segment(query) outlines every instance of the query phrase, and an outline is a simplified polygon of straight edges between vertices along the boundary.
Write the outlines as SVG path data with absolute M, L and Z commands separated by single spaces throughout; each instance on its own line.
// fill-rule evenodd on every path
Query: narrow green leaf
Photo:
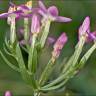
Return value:
M 5 45 L 10 52 L 10 46 L 8 45 L 10 45 L 6 37 L 5 40 Z
M 17 56 L 18 58 L 18 62 L 21 72 L 21 74 L 25 82 L 29 84 L 35 89 L 36 88 L 36 84 L 35 80 L 34 75 L 28 72 L 25 65 L 21 51 L 20 46 L 19 48 L 19 44 L 17 44 L 16 51 Z
M 20 47 L 27 53 L 28 53 L 27 47 L 26 49 L 24 46 L 23 46 Z
M 32 72 L 35 73 L 36 72 L 37 64 L 37 51 L 38 50 L 34 49 L 33 57 L 32 66 Z
M 85 54 L 81 59 L 78 65 L 76 66 L 80 69 L 81 69 L 89 58 L 93 52 L 96 48 L 96 43 L 94 43 L 94 44 Z
M 22 56 L 21 50 L 19 46 L 19 44 L 17 44 L 16 50 L 16 54 L 18 58 L 19 66 L 21 70 L 26 70 L 25 64 Z
M 39 90 L 46 91 L 50 91 L 58 89 L 64 86 L 64 84 L 70 79 L 66 79 L 66 80 L 57 85 L 47 88 L 42 88 Z
M 15 59 L 17 59 L 17 57 L 13 54 L 9 52 L 10 51 L 6 49 L 5 46 L 3 48 L 5 53 L 10 56 L 14 58 Z
M 67 73 L 66 71 L 66 75 L 64 74 L 59 77 L 55 80 L 54 80 L 50 83 L 42 87 L 41 86 L 41 90 L 45 91 L 54 90 L 60 88 L 66 84 L 64 83 L 68 83 L 67 82 L 70 78 L 74 78 L 72 77 L 77 74 L 78 71 L 75 70 L 75 68 L 71 68 Z M 56 86 L 56 84 L 57 84 L 57 85 Z
M 20 72 L 20 69 L 8 61 L 7 59 L 1 51 L 0 52 L 0 53 L 2 57 L 8 66 L 9 66 L 13 69 L 18 72 Z
M 75 73 L 76 75 L 76 71 L 73 71 L 76 69 L 71 68 L 73 69 L 68 70 L 65 74 L 61 74 L 59 77 L 48 84 L 42 87 L 43 88 L 48 88 L 55 85 L 60 83 L 61 81 L 72 78 Z
M 41 75 L 39 82 L 40 85 L 42 85 L 46 82 L 52 71 L 54 63 L 53 65 L 52 60 L 49 60 L 49 61 Z

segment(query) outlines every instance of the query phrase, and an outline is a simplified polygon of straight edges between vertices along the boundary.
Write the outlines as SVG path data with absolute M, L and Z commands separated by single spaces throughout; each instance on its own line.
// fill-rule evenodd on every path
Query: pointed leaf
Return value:
M 20 72 L 20 69 L 8 61 L 7 59 L 1 51 L 0 52 L 0 53 L 2 57 L 6 63 L 7 65 L 8 63 L 8 67 L 9 66 L 16 71 Z
M 20 46 L 19 48 L 19 44 L 17 44 L 16 50 L 16 54 L 18 58 L 18 62 L 21 72 L 21 74 L 26 83 L 31 84 L 32 87 L 35 88 L 36 88 L 36 84 L 35 79 L 33 74 L 29 73 L 28 72 L 25 65 L 21 51 Z

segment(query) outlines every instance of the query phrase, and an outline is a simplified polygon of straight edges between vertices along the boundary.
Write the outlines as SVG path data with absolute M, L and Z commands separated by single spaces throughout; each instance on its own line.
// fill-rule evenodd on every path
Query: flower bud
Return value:
M 89 31 L 90 27 L 90 18 L 87 16 L 83 22 L 79 29 L 79 40 L 81 36 L 87 36 L 87 32 Z
M 39 18 L 37 14 L 34 14 L 32 18 L 31 31 L 31 33 L 35 34 L 34 33 L 38 34 L 40 31 L 40 22 Z
M 57 40 L 54 46 L 54 49 L 52 53 L 52 57 L 55 59 L 58 58 L 63 47 L 67 41 L 68 38 L 67 37 L 65 33 L 62 33 L 61 35 Z
M 6 91 L 4 95 L 5 96 L 12 96 L 11 92 L 10 91 Z

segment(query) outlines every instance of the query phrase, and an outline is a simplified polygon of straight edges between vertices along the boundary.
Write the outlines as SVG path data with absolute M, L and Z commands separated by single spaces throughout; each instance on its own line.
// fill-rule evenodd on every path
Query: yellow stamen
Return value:
M 10 6 L 8 12 L 12 12 L 16 11 L 16 7 L 15 6 L 13 7 Z
M 29 1 L 24 5 L 27 6 L 30 10 L 32 7 L 32 1 L 31 0 Z

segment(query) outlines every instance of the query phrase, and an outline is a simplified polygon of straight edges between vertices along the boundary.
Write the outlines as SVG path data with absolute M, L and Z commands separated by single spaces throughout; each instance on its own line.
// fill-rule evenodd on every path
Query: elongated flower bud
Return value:
M 79 29 L 79 40 L 81 36 L 83 36 L 87 35 L 88 30 L 89 32 L 90 24 L 90 18 L 87 16 L 83 22 Z
M 12 96 L 11 92 L 10 91 L 6 91 L 4 95 L 5 96 Z
M 63 47 L 67 41 L 68 38 L 67 37 L 65 33 L 62 33 L 61 35 L 56 42 L 54 46 L 54 49 L 52 53 L 52 58 L 54 59 L 58 58 Z
M 39 18 L 37 14 L 34 14 L 32 18 L 31 31 L 32 34 L 36 33 L 37 35 L 40 31 L 40 22 Z

